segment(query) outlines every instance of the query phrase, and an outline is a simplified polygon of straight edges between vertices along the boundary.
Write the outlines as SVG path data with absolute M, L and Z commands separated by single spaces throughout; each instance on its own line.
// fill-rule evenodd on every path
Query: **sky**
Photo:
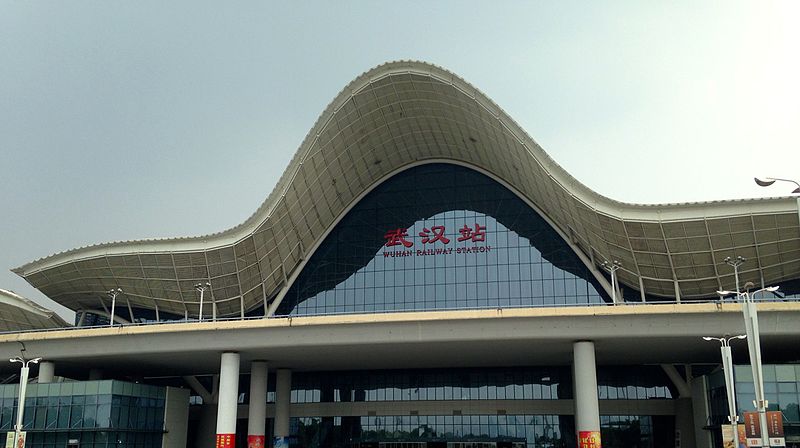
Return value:
M 404 59 L 424 60 L 454 72 L 492 98 L 557 162 L 581 182 L 608 198 L 635 203 L 668 203 L 787 195 L 793 188 L 783 184 L 761 189 L 753 183 L 753 176 L 800 177 L 800 2 L 702 1 L 514 2 L 443 1 L 363 2 L 68 1 L 0 1 L 0 285 L 72 317 L 9 270 L 33 260 L 76 247 L 119 240 L 202 235 L 233 227 L 248 218 L 269 194 L 305 136 L 329 102 L 356 76 L 383 62 Z

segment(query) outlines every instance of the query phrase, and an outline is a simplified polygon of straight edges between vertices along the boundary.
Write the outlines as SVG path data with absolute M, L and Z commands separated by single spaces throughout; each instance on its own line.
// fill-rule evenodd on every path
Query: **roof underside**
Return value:
M 0 289 L 0 332 L 54 328 L 61 328 L 69 326 L 64 320 L 53 311 L 42 307 L 31 301 L 11 291 Z
M 132 306 L 197 316 L 199 301 L 195 283 L 210 281 L 218 315 L 234 316 L 261 305 L 278 293 L 339 218 L 367 191 L 396 172 L 423 161 L 458 163 L 480 169 L 503 181 L 532 204 L 595 264 L 614 259 L 623 264 L 617 275 L 621 283 L 656 296 L 675 297 L 677 284 L 682 298 L 711 297 L 716 289 L 733 289 L 733 270 L 722 261 L 729 256 L 743 256 L 749 259 L 740 272 L 741 283 L 772 284 L 800 277 L 800 234 L 797 205 L 793 197 L 669 205 L 636 205 L 617 202 L 591 191 L 559 167 L 510 117 L 478 90 L 445 69 L 419 62 L 396 62 L 374 68 L 349 84 L 323 113 L 295 155 L 271 195 L 244 224 L 217 234 L 201 237 L 112 243 L 72 250 L 32 262 L 14 271 L 52 299 L 72 309 L 98 309 L 108 289 L 121 287 Z

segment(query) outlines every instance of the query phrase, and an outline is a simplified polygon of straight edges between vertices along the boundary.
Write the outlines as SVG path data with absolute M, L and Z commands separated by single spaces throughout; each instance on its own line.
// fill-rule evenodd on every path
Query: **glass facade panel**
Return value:
M 598 367 L 597 373 L 598 387 L 598 398 L 603 399 L 626 400 L 672 399 L 677 392 L 673 390 L 674 386 L 661 368 L 657 366 L 628 366 L 624 367 Z
M 505 399 L 510 400 L 541 399 L 572 399 L 571 375 L 568 368 L 554 367 L 536 367 L 537 368 L 475 369 L 358 371 L 352 372 L 326 372 L 296 373 L 293 378 L 292 403 L 333 402 L 408 401 Z
M 330 447 L 359 447 L 363 448 L 382 447 L 388 448 L 447 447 L 471 448 L 503 446 L 546 447 L 550 448 L 575 446 L 574 417 L 561 415 L 491 415 L 388 415 L 337 417 L 308 417 L 291 419 L 291 446 L 307 448 Z M 601 416 L 602 445 L 609 448 L 651 448 L 655 446 L 653 417 L 648 416 L 618 415 L 614 416 Z
M 652 418 L 648 416 L 641 416 L 620 415 L 616 416 L 600 416 L 602 445 L 609 447 L 644 448 L 650 448 L 654 446 L 653 429 L 653 425 Z
M 542 415 L 384 415 L 378 416 L 326 417 L 291 418 L 292 441 L 290 446 L 308 448 L 331 447 L 370 447 L 379 442 L 397 442 L 393 446 L 408 448 L 418 447 L 413 443 L 426 442 L 431 446 L 437 442 L 464 442 L 464 447 L 480 447 L 479 442 L 519 442 L 526 448 L 541 447 L 564 447 L 574 445 L 574 418 L 570 416 Z
M 460 166 L 434 164 L 409 169 L 384 182 L 359 202 L 332 231 L 311 258 L 283 300 L 277 315 L 300 315 L 481 308 L 579 305 L 609 301 L 593 276 L 570 248 L 546 221 L 513 193 L 485 175 Z
M 538 367 L 386 370 L 367 371 L 297 372 L 292 376 L 291 403 L 403 401 L 464 400 L 553 400 L 573 398 L 571 370 L 567 367 Z M 602 367 L 598 369 L 598 396 L 602 399 L 629 400 L 672 399 L 675 395 L 671 381 L 658 366 L 632 366 Z M 270 375 L 267 402 L 274 402 L 274 375 Z
M 784 428 L 786 435 L 786 442 L 792 444 L 800 444 L 800 387 L 800 379 L 796 376 L 800 368 L 800 364 L 784 364 L 782 365 L 764 365 L 764 387 L 765 397 L 769 403 L 767 411 L 782 411 Z M 715 429 L 713 433 L 715 446 L 722 447 L 719 425 L 727 422 L 727 400 L 723 372 L 718 370 L 708 376 L 709 391 L 708 396 L 711 413 L 711 422 Z M 734 372 L 737 407 L 741 421 L 743 421 L 743 412 L 756 412 L 753 402 L 755 398 L 752 370 L 750 365 L 735 365 Z
M 161 447 L 165 398 L 165 388 L 139 384 L 126 387 L 124 383 L 112 380 L 101 381 L 43 384 L 29 384 L 27 390 L 25 413 L 23 421 L 24 430 L 28 432 L 27 447 L 52 448 L 66 446 L 67 439 L 78 439 L 81 446 L 97 447 L 128 446 L 139 448 Z M 11 430 L 16 416 L 16 398 L 2 398 L 2 409 L 0 413 L 0 429 Z M 15 396 L 18 392 L 18 385 L 0 385 L 0 397 Z M 155 417 L 150 420 L 143 417 L 151 414 Z M 132 437 L 134 441 L 130 445 L 126 441 Z M 132 415 L 134 419 L 120 417 Z M 121 396 L 119 392 L 129 393 Z

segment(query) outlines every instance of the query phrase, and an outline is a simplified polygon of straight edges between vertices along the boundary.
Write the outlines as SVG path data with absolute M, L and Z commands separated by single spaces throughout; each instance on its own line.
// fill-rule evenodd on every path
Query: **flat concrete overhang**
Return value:
M 243 372 L 248 372 L 250 360 L 267 360 L 271 368 L 284 367 L 299 370 L 329 370 L 473 366 L 570 365 L 573 341 L 590 340 L 596 342 L 597 362 L 601 365 L 684 363 L 719 363 L 718 344 L 704 341 L 700 337 L 744 333 L 744 322 L 739 304 L 703 303 L 698 304 L 661 304 L 608 307 L 538 308 L 349 315 L 163 324 L 109 328 L 96 328 L 10 334 L 0 335 L 0 356 L 7 358 L 19 355 L 20 342 L 24 343 L 27 356 L 38 356 L 57 362 L 57 374 L 81 378 L 91 368 L 105 369 L 109 375 L 154 376 L 217 373 L 221 351 L 241 352 Z M 800 358 L 800 303 L 763 303 L 758 305 L 764 363 L 795 361 Z M 735 363 L 747 363 L 746 342 L 734 343 Z M 13 373 L 15 366 L 3 362 L 2 371 Z

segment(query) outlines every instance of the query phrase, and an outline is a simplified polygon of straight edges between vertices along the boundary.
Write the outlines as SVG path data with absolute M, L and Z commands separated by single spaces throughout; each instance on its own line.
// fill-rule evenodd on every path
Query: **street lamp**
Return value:
M 124 291 L 120 288 L 108 290 L 108 294 L 112 300 L 111 310 L 110 315 L 110 326 L 113 327 L 114 325 L 115 311 L 116 297 Z
M 737 256 L 736 258 L 728 257 L 724 258 L 724 262 L 734 268 L 735 284 L 736 293 L 738 294 L 739 288 L 738 268 L 747 260 L 741 256 Z
M 25 403 L 26 391 L 29 373 L 29 364 L 32 363 L 37 364 L 41 359 L 40 357 L 29 359 L 25 359 L 23 353 L 21 355 L 8 360 L 13 363 L 17 362 L 22 364 L 20 375 L 19 393 L 17 415 L 16 424 L 14 428 L 15 432 L 14 442 L 14 446 L 17 446 L 22 428 Z
M 753 178 L 756 184 L 762 187 L 766 187 L 770 186 L 776 182 L 784 182 L 793 184 L 797 187 L 790 193 L 795 194 L 800 194 L 800 184 L 796 181 L 790 179 L 776 178 L 767 177 L 762 179 L 758 178 Z M 798 216 L 799 221 L 800 219 L 800 195 L 796 197 Z
M 800 183 L 790 179 L 774 178 L 767 177 L 762 179 L 758 178 L 753 178 L 756 184 L 762 187 L 766 187 L 770 186 L 776 182 L 776 181 L 785 182 L 791 183 L 797 186 L 797 188 L 791 192 L 794 194 L 800 193 Z
M 203 283 L 198 283 L 194 285 L 195 289 L 199 292 L 200 296 L 199 301 L 199 321 L 202 322 L 203 318 L 203 302 L 204 294 L 205 290 L 211 286 L 209 282 Z
M 730 341 L 734 339 L 744 339 L 747 335 L 739 335 L 735 336 L 718 338 L 714 337 L 702 337 L 706 341 L 719 341 L 721 344 L 721 351 L 723 370 L 725 381 L 728 404 L 729 412 L 728 418 L 732 426 L 733 434 L 734 447 L 738 447 L 738 433 L 737 429 L 738 417 L 738 413 L 736 409 L 736 400 L 734 382 L 732 358 L 730 345 Z
M 610 262 L 606 260 L 599 265 L 609 272 L 611 277 L 612 301 L 613 305 L 617 303 L 616 292 L 617 294 L 617 286 L 616 271 L 622 266 L 620 262 L 616 260 Z
M 761 352 L 757 311 L 753 298 L 755 294 L 762 292 L 774 292 L 778 290 L 778 286 L 767 287 L 759 289 L 752 293 L 748 289 L 754 286 L 752 282 L 747 282 L 744 286 L 745 292 L 733 291 L 716 291 L 721 296 L 736 294 L 738 300 L 743 299 L 742 307 L 745 323 L 749 353 L 754 384 L 755 394 L 754 406 L 756 407 L 759 414 L 763 446 L 768 447 L 769 441 L 766 411 L 768 404 L 764 397 L 763 372 L 761 361 Z

